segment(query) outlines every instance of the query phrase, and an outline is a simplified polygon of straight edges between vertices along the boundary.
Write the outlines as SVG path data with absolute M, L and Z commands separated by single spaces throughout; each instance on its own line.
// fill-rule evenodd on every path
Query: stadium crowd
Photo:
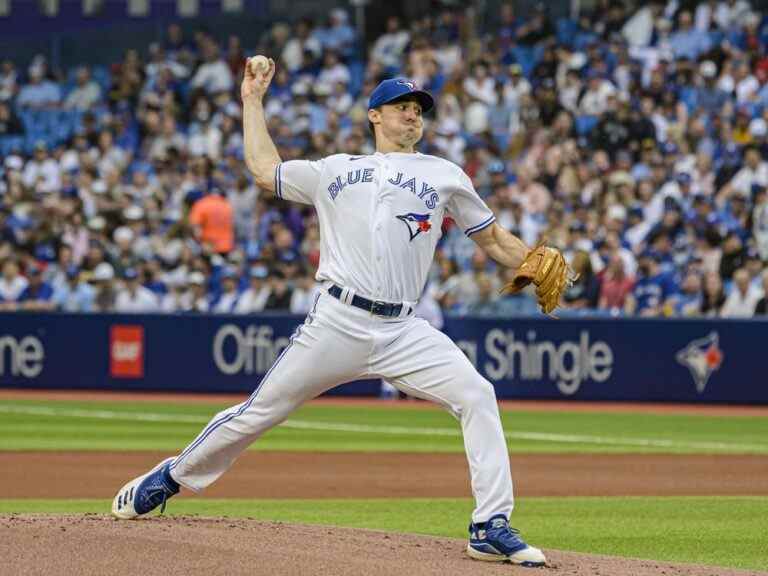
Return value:
M 23 66 L 4 60 L 0 70 L 0 310 L 251 313 L 266 310 L 307 311 L 317 286 L 313 276 L 319 261 L 319 228 L 313 209 L 260 195 L 244 167 L 238 95 L 246 54 L 263 53 L 277 60 L 277 72 L 265 105 L 269 127 L 282 159 L 315 158 L 339 152 L 372 153 L 373 144 L 367 125 L 367 97 L 381 78 L 406 75 L 437 96 L 437 111 L 427 117 L 420 151 L 460 163 L 502 224 L 532 246 L 542 238 L 563 250 L 580 277 L 564 297 L 567 314 L 748 317 L 767 314 L 768 282 L 768 20 L 743 0 L 643 3 L 638 10 L 610 0 L 574 19 L 551 20 L 544 5 L 521 15 L 508 3 L 483 27 L 472 10 L 446 10 L 405 23 L 392 16 L 383 35 L 366 45 L 356 34 L 344 9 L 335 10 L 326 21 L 277 22 L 258 39 L 231 36 L 223 42 L 202 28 L 187 38 L 178 24 L 169 25 L 164 42 L 149 46 L 145 58 L 133 49 L 108 68 L 52 70 L 42 55 Z M 498 290 L 511 271 L 497 269 L 451 221 L 446 219 L 433 270 L 420 308 L 438 323 L 441 313 L 504 316 L 537 313 L 531 295 L 500 296 Z

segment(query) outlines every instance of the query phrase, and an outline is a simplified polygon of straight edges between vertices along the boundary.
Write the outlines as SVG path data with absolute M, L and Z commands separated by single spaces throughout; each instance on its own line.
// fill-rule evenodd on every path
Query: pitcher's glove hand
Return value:
M 561 252 L 555 248 L 545 246 L 542 242 L 533 249 L 529 251 L 520 267 L 510 282 L 501 289 L 501 293 L 517 293 L 532 282 L 536 287 L 536 293 L 541 311 L 549 315 L 560 303 L 561 294 L 576 281 L 577 276 L 566 262 Z

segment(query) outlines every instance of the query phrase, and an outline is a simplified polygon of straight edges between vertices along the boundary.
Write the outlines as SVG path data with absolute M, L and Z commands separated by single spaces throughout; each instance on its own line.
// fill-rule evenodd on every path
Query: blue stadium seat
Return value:
M 558 42 L 559 43 L 566 46 L 572 46 L 578 29 L 578 25 L 576 21 L 566 18 L 557 19 L 556 26 L 556 34 Z
M 14 152 L 23 152 L 25 145 L 25 140 L 24 136 L 0 136 L 0 156 L 5 157 Z

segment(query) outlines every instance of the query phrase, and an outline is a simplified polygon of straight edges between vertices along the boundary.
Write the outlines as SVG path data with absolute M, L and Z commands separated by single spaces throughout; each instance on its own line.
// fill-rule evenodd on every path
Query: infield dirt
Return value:
M 225 475 L 201 496 L 219 498 L 366 498 L 467 497 L 471 495 L 467 462 L 463 454 L 265 452 L 246 452 Z M 707 455 L 513 454 L 511 458 L 516 493 L 526 496 L 611 496 L 636 495 L 650 496 L 721 495 L 768 495 L 768 457 L 757 455 Z M 157 452 L 44 452 L 0 452 L 0 491 L 4 498 L 111 498 L 122 484 L 172 454 Z
M 204 519 L 192 517 L 158 517 L 133 521 L 118 521 L 102 515 L 63 516 L 13 516 L 0 516 L 0 531 L 12 537 L 0 542 L 3 558 L 0 574 L 27 576 L 45 574 L 95 576 L 117 576 L 155 573 L 170 576 L 204 575 L 259 576 L 265 575 L 368 576 L 410 575 L 417 576 L 465 576 L 480 575 L 531 576 L 549 574 L 553 576 L 671 576 L 748 576 L 760 572 L 580 554 L 547 550 L 550 566 L 538 570 L 473 561 L 464 554 L 465 540 L 388 533 L 368 530 L 262 522 L 246 519 Z

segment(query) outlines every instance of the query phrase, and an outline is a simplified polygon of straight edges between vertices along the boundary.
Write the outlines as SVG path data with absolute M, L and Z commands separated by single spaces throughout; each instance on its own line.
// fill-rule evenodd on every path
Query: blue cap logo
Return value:
M 370 109 L 377 108 L 382 105 L 392 102 L 406 95 L 414 97 L 420 104 L 423 112 L 427 112 L 434 107 L 434 101 L 431 95 L 427 92 L 418 88 L 414 82 L 406 78 L 395 78 L 382 81 L 374 90 L 370 95 L 368 107 Z

